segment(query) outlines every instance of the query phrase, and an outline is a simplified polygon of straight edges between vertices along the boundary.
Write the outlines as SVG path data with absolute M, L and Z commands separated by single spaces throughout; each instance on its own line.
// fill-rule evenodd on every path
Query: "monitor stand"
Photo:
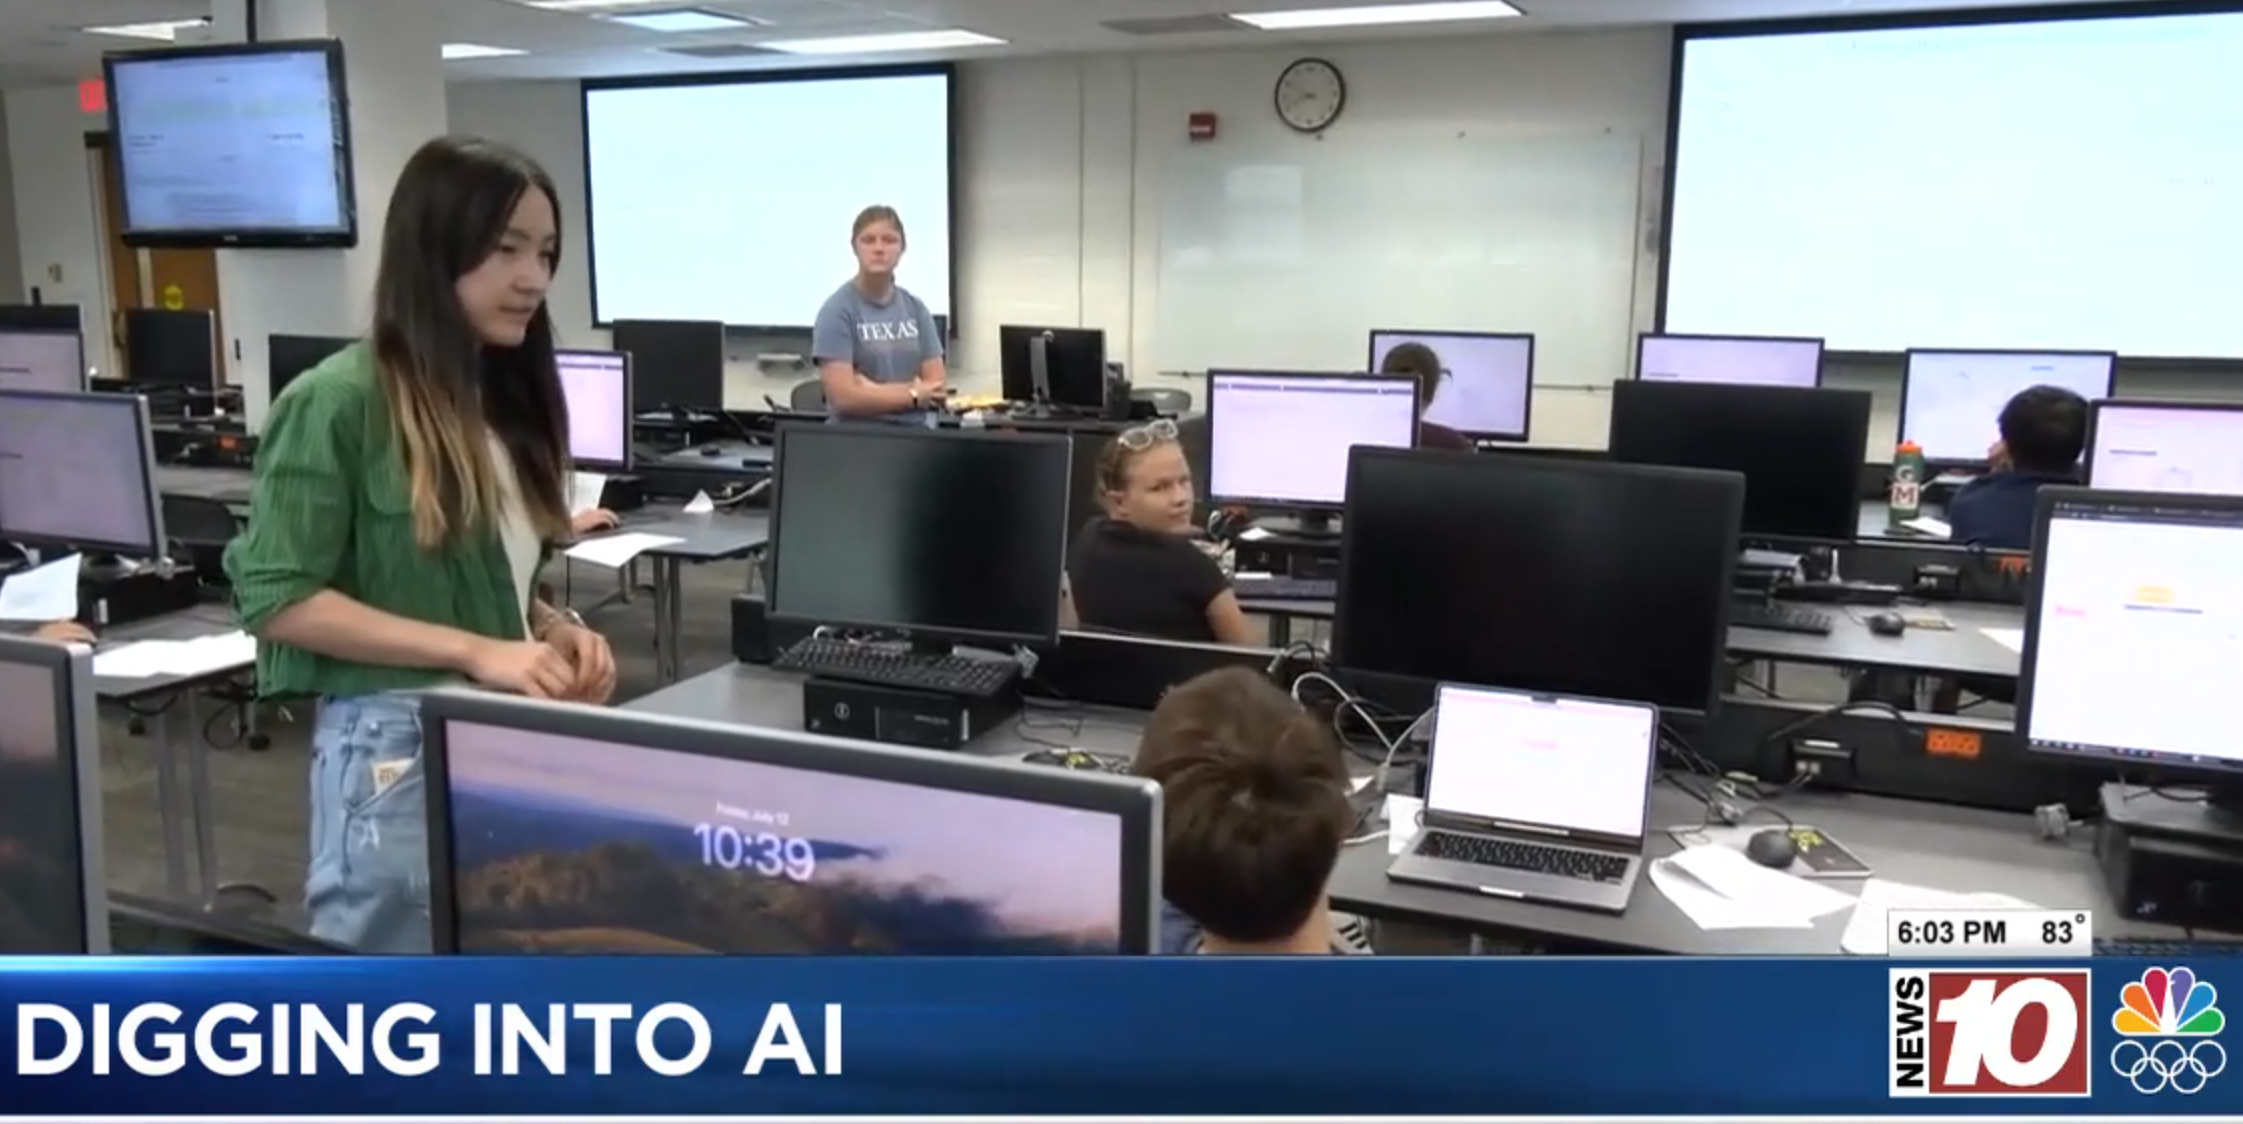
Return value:
M 112 584 L 134 575 L 140 567 L 112 553 L 85 553 L 82 558 L 81 582 L 85 584 L 98 585 Z
M 1336 537 L 1339 533 L 1339 522 L 1331 512 L 1310 512 L 1294 516 L 1267 516 L 1254 519 L 1252 526 L 1269 534 L 1280 537 L 1320 539 Z

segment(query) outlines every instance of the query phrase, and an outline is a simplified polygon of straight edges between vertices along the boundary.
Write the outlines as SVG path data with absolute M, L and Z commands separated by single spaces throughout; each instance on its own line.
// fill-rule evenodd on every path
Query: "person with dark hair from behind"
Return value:
M 1249 645 L 1259 642 L 1221 567 L 1192 541 L 1195 496 L 1192 473 L 1172 421 L 1161 419 L 1120 432 L 1102 448 L 1094 477 L 1104 514 L 1083 528 L 1069 555 L 1063 616 L 1069 626 L 1181 641 Z
M 1417 380 L 1420 417 L 1417 442 L 1419 448 L 1461 451 L 1476 451 L 1476 445 L 1468 436 L 1446 426 L 1423 420 L 1422 414 L 1431 407 L 1447 373 L 1437 354 L 1427 344 L 1406 342 L 1393 347 L 1382 360 L 1380 374 L 1392 376 L 1408 376 Z
M 1246 954 L 1314 954 L 1370 951 L 1333 922 L 1326 891 L 1353 819 L 1343 752 L 1328 724 L 1303 710 L 1262 676 L 1241 667 L 1207 673 L 1170 691 L 1152 713 L 1138 751 L 1134 771 L 1162 786 L 1164 830 L 1162 878 L 1169 908 L 1163 918 L 1162 951 Z
M 2030 550 L 2037 491 L 2045 485 L 2074 483 L 2077 479 L 2076 467 L 2085 446 L 2088 408 L 2085 398 L 2068 389 L 2041 384 L 2017 393 L 2005 406 L 1998 417 L 1999 440 L 1988 450 L 1992 471 L 1961 487 L 1945 508 L 1953 542 L 1991 549 Z

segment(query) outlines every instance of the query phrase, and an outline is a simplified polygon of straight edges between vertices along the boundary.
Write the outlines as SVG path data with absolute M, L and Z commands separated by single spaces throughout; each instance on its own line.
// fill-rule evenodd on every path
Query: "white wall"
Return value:
M 19 276 L 25 298 L 37 286 L 47 302 L 82 306 L 88 364 L 105 373 L 115 368 L 111 348 L 109 287 L 102 260 L 105 247 L 98 219 L 98 196 L 84 139 L 86 132 L 104 127 L 104 115 L 81 110 L 76 86 L 7 91 L 0 99 L 6 109 L 8 161 L 13 192 Z

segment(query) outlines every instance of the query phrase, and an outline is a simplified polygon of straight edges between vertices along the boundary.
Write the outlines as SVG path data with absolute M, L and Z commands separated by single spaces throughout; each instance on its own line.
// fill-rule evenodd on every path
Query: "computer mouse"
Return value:
M 1884 611 L 1870 615 L 1865 622 L 1873 635 L 1892 637 L 1900 636 L 1907 631 L 1907 619 L 1898 612 Z
M 1749 838 L 1745 852 L 1748 858 L 1761 865 L 1776 869 L 1787 869 L 1797 857 L 1798 846 L 1787 829 L 1767 829 L 1755 833 Z
M 710 444 L 701 447 L 698 451 L 700 456 L 709 457 L 715 457 L 721 455 L 722 451 L 721 446 L 714 444 Z

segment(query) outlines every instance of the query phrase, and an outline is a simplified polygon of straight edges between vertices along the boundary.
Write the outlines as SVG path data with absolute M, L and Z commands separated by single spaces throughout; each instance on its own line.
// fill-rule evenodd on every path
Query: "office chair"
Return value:
M 791 389 L 789 405 L 791 409 L 799 411 L 824 411 L 827 407 L 826 397 L 823 388 L 822 380 L 814 378 L 797 384 Z
M 221 580 L 224 549 L 240 531 L 240 523 L 230 508 L 220 501 L 204 497 L 165 494 L 161 497 L 164 521 L 174 558 L 191 564 L 198 576 L 198 583 L 208 590 Z M 233 707 L 235 735 L 253 752 L 269 749 L 270 737 L 261 731 L 259 705 L 253 677 L 247 682 L 238 680 L 209 687 L 205 696 Z M 135 719 L 131 732 L 140 734 L 145 726 Z

